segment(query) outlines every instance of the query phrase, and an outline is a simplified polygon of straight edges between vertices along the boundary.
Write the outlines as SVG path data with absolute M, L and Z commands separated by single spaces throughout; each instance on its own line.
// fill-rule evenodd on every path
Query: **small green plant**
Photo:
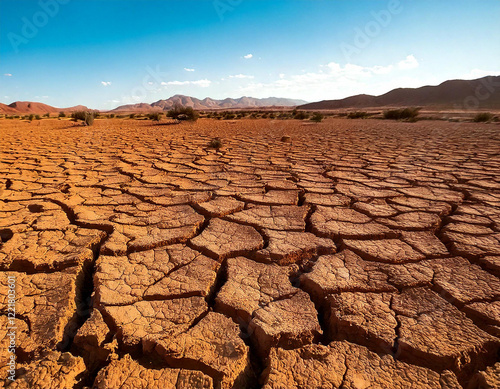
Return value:
M 214 138 L 210 141 L 208 146 L 211 148 L 218 149 L 222 147 L 222 142 L 220 138 L 216 137 L 217 138 Z
M 353 111 L 355 112 L 350 112 L 347 114 L 347 118 L 352 119 L 364 119 L 368 117 L 368 116 L 367 112 L 361 111 Z
M 476 122 L 488 122 L 492 120 L 493 120 L 494 117 L 491 113 L 487 112 L 482 112 L 484 113 L 479 113 L 474 116 L 473 121 Z
M 61 118 L 66 117 L 66 116 L 65 112 L 61 111 L 61 113 L 60 111 L 58 117 Z
M 419 114 L 420 108 L 403 108 L 405 109 L 400 109 L 390 110 L 384 111 L 383 114 L 384 119 L 395 120 L 401 120 L 416 121 L 416 119 Z
M 34 120 L 35 116 L 34 114 L 30 114 L 28 118 L 29 122 L 30 121 Z
M 50 113 L 47 113 L 43 115 L 44 117 L 49 118 L 50 118 Z
M 324 115 L 320 113 L 317 112 L 313 114 L 310 120 L 317 123 L 322 122 L 323 118 L 324 120 Z
M 35 119 L 37 120 L 41 120 L 41 119 L 40 115 L 35 115 Z

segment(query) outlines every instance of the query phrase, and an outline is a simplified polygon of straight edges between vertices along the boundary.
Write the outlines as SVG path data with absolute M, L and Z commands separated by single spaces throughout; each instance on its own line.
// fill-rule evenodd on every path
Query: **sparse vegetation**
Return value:
M 135 114 L 133 113 L 132 112 L 129 116 L 130 119 L 134 119 L 135 118 Z
M 37 120 L 41 120 L 41 119 L 40 115 L 35 115 L 35 119 Z
M 384 119 L 395 120 L 399 120 L 416 121 L 416 117 L 419 115 L 420 108 L 403 108 L 405 109 L 400 109 L 390 110 L 384 111 L 383 114 Z
M 115 117 L 115 114 L 110 114 L 109 113 L 108 118 L 112 118 L 111 119 Z
M 84 121 L 87 126 L 89 126 L 93 125 L 95 117 L 95 113 L 93 112 L 85 112 L 85 117 Z
M 150 120 L 158 122 L 161 120 L 162 114 L 161 112 L 152 112 L 154 113 L 149 113 L 147 116 Z
M 28 118 L 29 122 L 30 121 L 34 120 L 35 116 L 34 114 L 30 114 Z
M 324 120 L 324 115 L 320 113 L 317 112 L 313 114 L 310 120 L 317 123 L 322 122 L 323 118 Z
M 43 115 L 44 117 L 49 118 L 50 118 L 50 113 L 47 113 Z
M 217 138 L 214 138 L 210 141 L 208 146 L 211 148 L 218 149 L 222 147 L 222 142 L 220 138 L 216 137 Z
M 66 117 L 66 114 L 62 111 L 60 112 L 59 113 L 58 117 L 61 118 Z
M 352 119 L 364 119 L 368 117 L 368 113 L 363 111 L 352 111 L 354 112 L 350 112 L 347 114 L 347 118 Z
M 93 125 L 95 117 L 96 117 L 96 112 L 84 111 L 76 111 L 71 114 L 71 118 L 72 117 L 74 121 L 82 120 L 87 126 L 89 126 Z
M 199 115 L 192 107 L 185 107 L 179 104 L 176 104 L 172 109 L 167 112 L 167 117 L 169 117 L 178 120 L 196 121 L 198 119 Z
M 473 121 L 476 122 L 487 122 L 492 121 L 494 117 L 493 114 L 492 114 L 488 112 L 482 112 L 484 113 L 479 113 L 474 116 Z
M 293 114 L 294 119 L 300 120 L 304 120 L 309 118 L 309 114 L 303 111 L 298 111 L 298 112 L 295 110 L 291 112 L 296 112 Z

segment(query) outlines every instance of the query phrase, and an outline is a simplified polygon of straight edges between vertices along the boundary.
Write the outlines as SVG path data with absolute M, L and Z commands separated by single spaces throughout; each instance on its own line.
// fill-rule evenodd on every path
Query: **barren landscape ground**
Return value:
M 500 388 L 500 125 L 436 121 L 403 122 L 327 118 L 322 124 L 295 120 L 254 120 L 220 121 L 205 119 L 177 125 L 154 124 L 146 120 L 97 120 L 91 128 L 65 120 L 0 120 L 0 252 L 2 309 L 7 309 L 9 281 L 15 279 L 16 300 L 17 381 L 7 385 L 8 318 L 5 310 L 0 318 L 2 385 L 11 388 L 267 388 Z M 219 137 L 224 145 L 218 150 L 207 147 L 213 137 Z

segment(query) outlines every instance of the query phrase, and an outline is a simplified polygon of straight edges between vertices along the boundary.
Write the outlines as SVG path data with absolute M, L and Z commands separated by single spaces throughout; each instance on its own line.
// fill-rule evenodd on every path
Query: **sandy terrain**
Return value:
M 0 250 L 2 314 L 0 359 L 2 386 L 7 375 L 7 276 L 16 276 L 17 380 L 8 388 L 269 388 L 500 388 L 500 126 L 496 124 L 452 123 L 438 121 L 404 122 L 328 119 L 322 123 L 270 120 L 212 121 L 205 118 L 193 124 L 158 125 L 136 120 L 98 120 L 89 129 L 67 120 L 20 121 L 0 119 Z M 206 147 L 213 137 L 220 137 L 224 145 L 219 151 Z

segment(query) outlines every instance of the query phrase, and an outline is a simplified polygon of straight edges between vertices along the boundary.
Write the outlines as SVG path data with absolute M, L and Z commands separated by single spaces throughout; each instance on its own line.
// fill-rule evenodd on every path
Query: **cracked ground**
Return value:
M 44 120 L 32 123 L 2 120 L 0 124 L 0 237 L 2 366 L 0 388 L 225 388 L 500 388 L 500 127 L 496 124 L 451 123 L 440 121 L 400 122 L 330 119 L 320 124 L 275 120 L 214 121 L 203 119 L 194 124 L 154 125 L 145 120 L 99 120 L 89 129 L 65 120 Z M 7 278 L 16 276 L 17 381 L 7 385 Z M 212 138 L 221 137 L 224 146 L 217 150 L 207 147 Z

